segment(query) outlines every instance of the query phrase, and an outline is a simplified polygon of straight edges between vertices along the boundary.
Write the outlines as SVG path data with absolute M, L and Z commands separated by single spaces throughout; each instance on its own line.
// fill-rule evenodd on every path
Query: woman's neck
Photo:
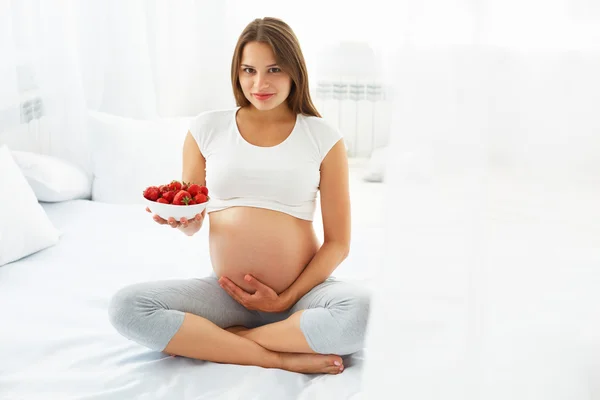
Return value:
M 272 110 L 263 111 L 256 109 L 253 105 L 249 105 L 246 110 L 251 118 L 261 123 L 267 124 L 271 123 L 275 123 L 285 121 L 296 118 L 291 109 L 287 106 L 288 105 L 284 103 Z

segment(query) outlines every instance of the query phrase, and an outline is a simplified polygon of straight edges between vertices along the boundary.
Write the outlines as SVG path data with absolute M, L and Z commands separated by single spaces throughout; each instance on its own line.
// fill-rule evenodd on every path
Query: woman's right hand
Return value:
M 206 211 L 205 208 L 202 213 L 198 214 L 192 219 L 189 220 L 183 217 L 178 221 L 172 217 L 166 220 L 155 214 L 153 215 L 153 219 L 159 224 L 164 225 L 168 225 L 173 228 L 177 228 L 181 231 L 188 236 L 191 236 L 198 232 L 202 226 Z M 151 213 L 151 211 L 147 206 L 146 211 Z

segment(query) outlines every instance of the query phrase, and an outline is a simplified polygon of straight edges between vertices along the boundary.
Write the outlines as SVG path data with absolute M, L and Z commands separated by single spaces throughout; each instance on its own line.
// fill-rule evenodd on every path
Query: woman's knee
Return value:
M 368 292 L 361 291 L 339 301 L 328 308 L 314 309 L 302 316 L 301 326 L 313 351 L 324 354 L 348 355 L 360 351 L 364 346 L 370 311 L 371 297 Z
M 183 322 L 184 312 L 169 308 L 169 299 L 163 295 L 164 289 L 155 283 L 149 282 L 127 286 L 119 290 L 112 296 L 108 308 L 109 321 L 121 335 L 153 350 L 162 351 L 178 330 Z
M 144 296 L 139 284 L 124 287 L 118 290 L 111 298 L 108 307 L 108 314 L 109 320 L 115 329 L 121 333 L 124 333 L 132 324 L 141 312 L 141 305 L 144 301 Z
M 365 340 L 370 311 L 371 301 L 371 296 L 367 291 L 355 294 L 349 301 L 350 305 L 341 312 L 339 320 L 342 340 L 351 352 L 355 352 L 363 348 Z
M 128 338 L 139 342 L 144 341 L 146 337 L 154 335 L 155 336 L 162 331 L 166 331 L 173 326 L 172 330 L 178 328 L 177 324 L 181 322 L 183 313 L 173 310 L 169 310 L 166 299 L 162 298 L 152 283 L 139 283 L 124 287 L 117 291 L 112 297 L 109 303 L 108 310 L 109 321 L 119 333 Z M 152 345 L 146 344 L 150 347 L 154 348 L 158 345 Z

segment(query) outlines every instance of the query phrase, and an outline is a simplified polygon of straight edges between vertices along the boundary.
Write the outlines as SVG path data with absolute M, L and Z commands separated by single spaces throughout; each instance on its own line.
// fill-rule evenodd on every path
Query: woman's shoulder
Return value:
M 312 141 L 316 145 L 322 161 L 332 147 L 341 139 L 343 139 L 343 135 L 339 129 L 334 125 L 332 121 L 322 117 L 302 115 L 302 119 L 308 135 Z
M 209 155 L 215 138 L 221 136 L 221 133 L 231 128 L 233 119 L 237 108 L 229 108 L 227 109 L 216 109 L 204 111 L 192 118 L 189 128 L 192 135 L 198 144 L 201 151 L 205 156 L 205 157 Z
M 312 116 L 301 114 L 301 117 L 310 133 L 318 137 L 342 137 L 340 130 L 334 125 L 332 121 L 322 117 Z
M 234 108 L 214 109 L 201 112 L 193 117 L 194 125 L 199 126 L 218 126 L 222 123 L 226 123 L 230 122 L 238 108 L 236 107 Z

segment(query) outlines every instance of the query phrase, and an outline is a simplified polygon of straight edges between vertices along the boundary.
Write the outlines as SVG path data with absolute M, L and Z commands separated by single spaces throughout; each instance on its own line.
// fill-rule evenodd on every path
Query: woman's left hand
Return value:
M 277 294 L 273 289 L 259 281 L 251 275 L 247 275 L 243 278 L 249 285 L 256 289 L 255 293 L 251 294 L 242 289 L 226 277 L 220 277 L 219 282 L 220 286 L 235 300 L 249 310 L 254 310 L 266 312 L 280 312 L 285 311 L 288 307 L 283 297 Z

